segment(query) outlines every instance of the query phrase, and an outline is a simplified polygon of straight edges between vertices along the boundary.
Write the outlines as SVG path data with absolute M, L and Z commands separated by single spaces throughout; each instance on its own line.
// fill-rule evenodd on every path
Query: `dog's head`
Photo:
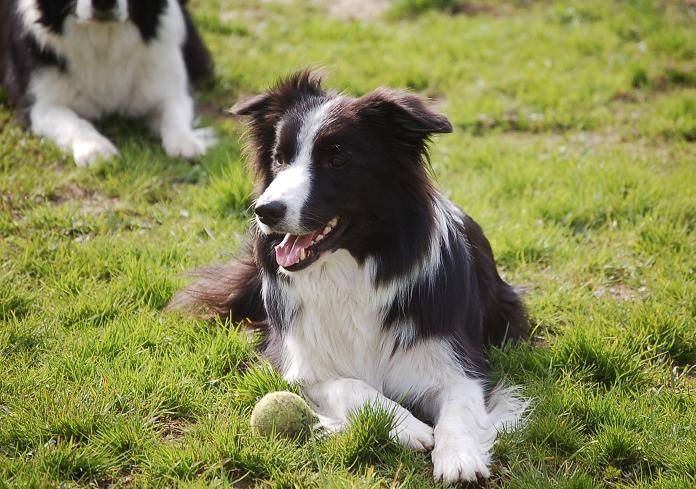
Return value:
M 56 32 L 62 32 L 66 19 L 71 18 L 82 24 L 125 22 L 131 20 L 137 24 L 150 24 L 153 31 L 156 26 L 158 17 L 164 10 L 167 4 L 167 0 L 35 0 L 27 2 L 25 6 L 20 6 L 25 10 L 36 9 L 38 21 Z M 186 2 L 180 0 L 180 4 Z
M 417 96 L 403 91 L 379 89 L 358 99 L 322 90 L 320 77 L 310 71 L 303 71 L 279 82 L 275 89 L 237 104 L 230 110 L 234 114 L 251 116 L 251 141 L 259 187 L 255 210 L 257 223 L 262 232 L 274 240 L 277 264 L 292 273 L 307 268 L 323 255 L 340 248 L 346 249 L 358 258 L 364 258 L 372 250 L 390 242 L 389 234 L 396 228 L 408 228 L 409 220 L 427 219 L 431 209 L 429 202 L 432 191 L 427 170 L 427 145 L 431 134 L 451 132 L 452 127 L 446 116 L 432 111 Z

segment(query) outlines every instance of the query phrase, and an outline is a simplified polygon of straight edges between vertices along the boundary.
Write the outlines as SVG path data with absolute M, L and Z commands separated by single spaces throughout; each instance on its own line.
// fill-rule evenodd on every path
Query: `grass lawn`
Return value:
M 384 2 L 192 0 L 192 9 L 217 62 L 217 83 L 198 92 L 203 123 L 216 127 L 222 142 L 195 164 L 168 159 L 142 125 L 112 119 L 99 125 L 122 151 L 122 159 L 82 170 L 53 146 L 20 129 L 5 102 L 0 102 L 0 487 L 46 486 L 317 487 L 434 487 L 428 455 L 408 452 L 388 440 L 390 419 L 382 413 L 361 412 L 349 432 L 303 444 L 265 439 L 251 435 L 247 419 L 256 400 L 266 392 L 287 387 L 276 373 L 255 361 L 253 342 L 233 326 L 188 320 L 162 311 L 189 268 L 227 259 L 244 239 L 253 187 L 241 154 L 243 126 L 222 112 L 240 97 L 262 91 L 280 75 L 305 65 L 324 66 L 330 74 L 326 85 L 357 96 L 380 85 L 407 87 L 430 98 L 453 122 L 455 133 L 436 138 L 432 160 L 438 185 L 484 227 L 507 280 L 530 286 L 527 300 L 535 327 L 531 343 L 492 352 L 497 373 L 535 399 L 527 427 L 499 439 L 490 487 L 520 488 L 660 487 L 693 488 L 696 480 L 696 3 L 685 0 L 644 1 L 398 0 L 382 13 Z

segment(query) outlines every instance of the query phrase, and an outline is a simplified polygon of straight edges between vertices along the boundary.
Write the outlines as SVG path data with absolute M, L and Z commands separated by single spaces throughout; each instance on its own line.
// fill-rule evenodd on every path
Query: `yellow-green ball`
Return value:
M 251 427 L 253 432 L 269 437 L 274 435 L 290 439 L 303 439 L 307 437 L 315 420 L 315 415 L 305 401 L 299 396 L 293 393 L 285 391 L 268 393 L 256 404 L 251 415 Z

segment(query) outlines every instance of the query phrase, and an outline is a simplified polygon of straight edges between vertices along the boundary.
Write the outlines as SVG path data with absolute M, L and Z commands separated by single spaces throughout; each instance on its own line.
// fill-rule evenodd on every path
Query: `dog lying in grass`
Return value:
M 381 88 L 357 99 L 324 90 L 317 75 L 305 70 L 279 82 L 274 89 L 233 106 L 232 113 L 250 117 L 250 146 L 260 191 L 255 205 L 256 220 L 251 230 L 252 256 L 200 272 L 202 279 L 179 292 L 169 307 L 217 315 L 233 321 L 249 320 L 265 326 L 265 353 L 288 381 L 297 383 L 327 429 L 344 430 L 350 414 L 370 402 L 396 413 L 392 437 L 413 450 L 431 450 L 435 479 L 450 482 L 489 477 L 492 448 L 499 430 L 516 424 L 527 405 L 509 389 L 491 386 L 486 347 L 525 338 L 529 334 L 526 313 L 518 291 L 499 277 L 489 243 L 478 224 L 435 189 L 429 175 L 428 143 L 433 134 L 453 131 L 447 117 L 428 108 L 415 94 Z
M 118 155 L 116 147 L 89 122 L 111 113 L 135 118 L 145 117 L 154 132 L 160 135 L 165 152 L 172 157 L 194 158 L 203 155 L 214 140 L 211 130 L 193 129 L 194 103 L 189 91 L 191 82 L 212 75 L 212 60 L 185 7 L 186 0 L 8 0 L 0 3 L 0 80 L 10 99 L 36 134 L 47 137 L 65 150 L 70 151 L 77 165 L 86 165 Z

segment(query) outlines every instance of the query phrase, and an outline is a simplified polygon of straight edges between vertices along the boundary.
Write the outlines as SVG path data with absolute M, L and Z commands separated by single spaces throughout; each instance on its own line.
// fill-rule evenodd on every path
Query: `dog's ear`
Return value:
M 228 111 L 231 115 L 250 116 L 249 127 L 249 139 L 248 148 L 253 155 L 252 166 L 256 174 L 259 187 L 256 191 L 260 191 L 270 185 L 272 178 L 272 157 L 276 136 L 276 129 L 279 122 L 290 108 L 305 97 L 320 96 L 326 94 L 321 87 L 321 77 L 319 73 L 308 69 L 294 73 L 288 77 L 280 80 L 274 88 L 267 92 L 239 102 Z
M 234 116 L 241 116 L 252 115 L 261 112 L 268 104 L 271 97 L 271 92 L 266 93 L 254 96 L 245 100 L 241 100 L 234 104 L 231 108 L 227 110 L 227 113 Z
M 452 126 L 446 115 L 434 111 L 428 107 L 420 97 L 406 91 L 380 88 L 356 100 L 358 112 L 361 116 L 375 123 L 407 132 L 414 136 L 425 138 L 434 133 L 449 133 L 453 131 Z

